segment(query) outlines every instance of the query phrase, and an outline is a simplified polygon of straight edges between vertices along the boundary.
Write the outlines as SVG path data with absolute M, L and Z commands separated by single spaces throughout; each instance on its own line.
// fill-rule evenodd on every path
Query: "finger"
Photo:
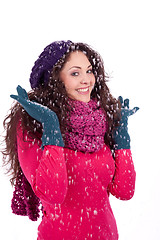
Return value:
M 130 109 L 129 116 L 130 116 L 137 112 L 139 109 L 139 107 L 134 107 L 131 111 Z
M 16 100 L 24 107 L 28 105 L 28 103 L 25 99 L 20 96 L 14 95 L 10 95 L 10 97 Z
M 17 88 L 18 95 L 27 100 L 28 100 L 28 95 L 25 89 L 23 89 L 19 84 Z
M 15 95 L 11 95 L 9 96 L 15 100 L 19 101 L 19 96 Z
M 121 106 L 123 106 L 123 100 L 122 96 L 119 96 L 118 98 L 119 102 L 120 100 Z
M 124 102 L 124 107 L 129 109 L 129 99 L 125 99 Z

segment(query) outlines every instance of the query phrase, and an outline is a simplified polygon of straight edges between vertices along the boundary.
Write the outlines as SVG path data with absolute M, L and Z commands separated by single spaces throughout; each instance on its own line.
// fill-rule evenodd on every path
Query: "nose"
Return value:
M 88 84 L 89 82 L 89 77 L 88 79 L 87 74 L 85 74 L 82 76 L 81 83 L 82 84 Z

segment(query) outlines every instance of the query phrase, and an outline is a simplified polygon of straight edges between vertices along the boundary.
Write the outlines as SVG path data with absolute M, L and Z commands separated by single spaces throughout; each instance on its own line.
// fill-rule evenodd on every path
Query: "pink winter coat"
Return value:
M 115 159 L 113 159 L 110 149 L 106 145 L 99 151 L 95 153 L 84 153 L 60 147 L 48 145 L 42 151 L 38 143 L 26 135 L 24 141 L 21 129 L 17 136 L 18 150 L 18 155 L 21 167 L 25 175 L 32 187 L 35 193 L 41 200 L 43 207 L 43 218 L 38 230 L 38 240 L 86 240 L 90 239 L 95 240 L 118 240 L 118 233 L 116 223 L 109 201 L 109 193 L 122 200 L 127 200 L 131 199 L 134 193 L 135 183 L 135 172 L 130 150 L 115 150 Z

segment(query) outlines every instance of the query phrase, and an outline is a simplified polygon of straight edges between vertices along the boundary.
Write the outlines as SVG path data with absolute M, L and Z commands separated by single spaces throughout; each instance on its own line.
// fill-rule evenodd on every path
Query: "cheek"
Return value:
M 73 85 L 72 81 L 71 81 L 70 77 L 65 74 L 61 73 L 60 75 L 60 79 L 64 84 L 66 90 L 71 89 Z
M 64 82 L 65 87 L 67 91 L 71 91 L 75 89 L 76 89 L 76 82 L 69 78 L 66 78 Z

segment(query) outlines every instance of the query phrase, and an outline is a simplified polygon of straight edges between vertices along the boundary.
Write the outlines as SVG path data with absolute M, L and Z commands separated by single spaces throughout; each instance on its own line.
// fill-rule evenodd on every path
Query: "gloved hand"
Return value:
M 134 114 L 139 109 L 138 107 L 134 107 L 131 111 L 131 109 L 129 109 L 129 99 L 125 99 L 123 103 L 123 99 L 120 95 L 119 99 L 121 104 L 121 119 L 119 125 L 115 130 L 114 135 L 114 143 L 115 141 L 114 149 L 130 149 L 130 137 L 128 133 L 128 117 Z
M 10 95 L 10 97 L 18 101 L 23 107 L 31 117 L 42 123 L 43 128 L 42 143 L 42 149 L 43 149 L 45 145 L 54 145 L 64 147 L 64 143 L 62 137 L 60 129 L 59 122 L 58 118 L 55 112 L 44 106 L 33 101 L 30 101 L 28 97 L 27 93 L 20 85 L 19 87 L 18 85 L 17 90 L 18 95 Z

